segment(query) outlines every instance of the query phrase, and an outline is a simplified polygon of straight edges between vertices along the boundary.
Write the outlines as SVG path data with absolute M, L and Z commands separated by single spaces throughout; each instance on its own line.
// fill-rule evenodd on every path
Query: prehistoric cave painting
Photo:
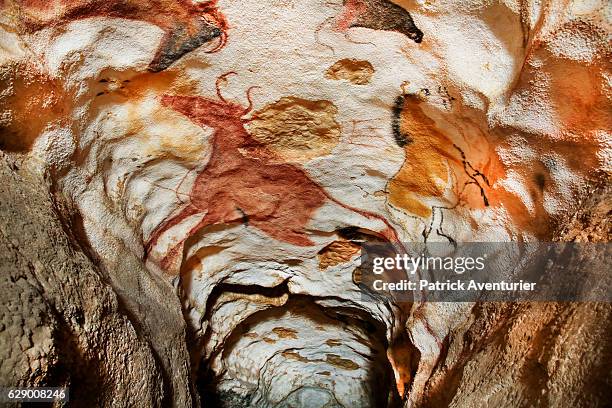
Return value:
M 228 25 L 225 18 L 217 7 L 217 0 L 202 2 L 196 2 L 189 0 L 113 0 L 93 2 L 86 0 L 8 0 L 0 4 L 0 10 L 13 16 L 18 26 L 23 32 L 30 33 L 49 27 L 64 25 L 72 21 L 94 17 L 105 17 L 144 21 L 160 27 L 165 33 L 154 58 L 147 69 L 153 72 L 162 71 L 183 56 L 215 38 L 219 38 L 219 43 L 211 52 L 219 51 L 226 44 Z
M 253 139 L 263 144 L 289 162 L 303 163 L 313 158 L 330 154 L 339 142 L 341 133 L 341 126 L 336 120 L 338 109 L 332 102 L 325 100 L 310 100 L 292 96 L 282 98 L 275 102 L 267 105 L 252 114 L 247 129 Z
M 391 206 L 404 210 L 407 214 L 432 221 L 422 233 L 426 239 L 433 230 L 434 212 L 439 209 L 440 227 L 444 219 L 444 211 L 461 207 L 473 210 L 483 209 L 487 207 L 503 209 L 515 226 L 542 239 L 546 239 L 554 228 L 550 213 L 545 207 L 544 193 L 560 188 L 554 180 L 555 164 L 550 158 L 535 156 L 519 166 L 507 165 L 502 162 L 496 150 L 504 147 L 505 133 L 508 129 L 488 129 L 484 118 L 480 126 L 469 116 L 462 117 L 459 105 L 454 113 L 461 120 L 445 120 L 442 115 L 433 120 L 435 110 L 428 111 L 426 100 L 430 93 L 423 90 L 419 95 L 402 95 L 396 98 L 393 113 L 392 131 L 396 144 L 405 150 L 406 158 L 404 164 L 387 185 L 388 202 Z M 583 174 L 584 167 L 593 168 L 596 154 L 590 142 L 584 139 L 577 142 L 540 138 L 542 155 L 553 155 L 560 151 L 566 157 L 570 156 L 569 149 L 580 152 L 583 163 L 571 160 L 567 164 L 577 174 Z M 436 234 L 453 240 L 439 227 Z M 511 173 L 515 181 L 508 180 Z M 518 187 L 517 180 L 525 187 Z
M 370 82 L 375 70 L 369 61 L 352 59 L 341 59 L 332 65 L 326 72 L 325 76 L 327 79 L 338 80 L 346 80 L 355 85 L 366 85 Z
M 420 43 L 423 38 L 423 32 L 417 27 L 408 11 L 402 7 L 388 0 L 343 0 L 343 10 L 339 16 L 332 18 L 334 22 L 334 30 L 346 33 L 348 29 L 355 27 L 361 27 L 376 30 L 397 32 L 406 36 L 415 42 Z
M 211 156 L 206 166 L 197 176 L 189 195 L 190 201 L 179 213 L 160 224 L 152 233 L 145 247 L 145 259 L 163 234 L 192 215 L 204 214 L 201 220 L 186 234 L 185 238 L 175 245 L 159 263 L 167 271 L 181 251 L 186 239 L 206 227 L 221 224 L 241 223 L 258 229 L 275 239 L 299 246 L 310 246 L 314 244 L 305 232 L 305 228 L 315 211 L 328 200 L 368 218 L 382 221 L 387 228 L 380 234 L 392 242 L 398 242 L 398 237 L 390 224 L 382 216 L 348 206 L 331 197 L 323 188 L 309 178 L 306 172 L 298 167 L 284 162 L 283 158 L 262 143 L 254 139 L 245 128 L 249 120 L 242 117 L 252 110 L 251 92 L 254 87 L 247 89 L 248 108 L 225 100 L 220 92 L 220 83 L 235 72 L 230 72 L 217 79 L 217 100 L 196 96 L 176 96 L 166 95 L 162 97 L 162 104 L 186 116 L 196 124 L 213 128 Z
M 392 125 L 393 132 L 396 143 L 405 150 L 407 158 L 399 171 L 388 184 L 389 202 L 393 205 L 406 210 L 410 213 L 426 219 L 432 215 L 431 205 L 426 204 L 422 198 L 434 198 L 450 207 L 455 205 L 454 198 L 450 198 L 447 189 L 452 182 L 451 175 L 464 172 L 462 152 L 453 141 L 440 131 L 433 120 L 427 116 L 419 105 L 423 102 L 418 95 L 402 95 L 396 99 L 394 110 L 394 121 Z M 475 176 L 483 173 L 479 172 L 469 171 L 465 175 L 469 178 L 469 183 L 474 183 L 483 194 L 481 199 L 482 205 L 488 205 L 485 189 L 488 184 L 488 179 L 484 175 L 479 179 Z
M 423 89 L 419 94 L 402 95 L 397 97 L 393 109 L 394 118 L 392 125 L 393 136 L 398 146 L 404 148 L 406 155 L 405 163 L 387 185 L 388 203 L 414 216 L 430 220 L 431 224 L 423 229 L 423 235 L 426 240 L 434 229 L 434 211 L 440 210 L 440 223 L 436 233 L 452 242 L 455 240 L 443 231 L 444 211 L 462 206 L 471 209 L 481 209 L 491 206 L 504 206 L 521 226 L 527 224 L 525 217 L 528 213 L 524 206 L 515 205 L 516 197 L 504 190 L 496 187 L 494 183 L 505 176 L 505 169 L 498 157 L 490 147 L 486 136 L 476 126 L 466 129 L 450 124 L 449 130 L 444 130 L 425 112 L 425 100 L 430 93 Z

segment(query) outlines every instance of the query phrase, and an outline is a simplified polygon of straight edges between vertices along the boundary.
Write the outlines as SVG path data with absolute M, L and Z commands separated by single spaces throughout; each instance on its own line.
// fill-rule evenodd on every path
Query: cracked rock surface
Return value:
M 0 385 L 69 386 L 74 406 L 367 407 L 606 406 L 610 379 L 610 304 L 401 303 L 365 301 L 359 288 L 359 258 L 364 242 L 610 241 L 610 172 L 612 168 L 611 11 L 608 2 L 595 0 L 414 1 L 410 0 L 259 1 L 123 0 L 0 1 L 0 311 Z

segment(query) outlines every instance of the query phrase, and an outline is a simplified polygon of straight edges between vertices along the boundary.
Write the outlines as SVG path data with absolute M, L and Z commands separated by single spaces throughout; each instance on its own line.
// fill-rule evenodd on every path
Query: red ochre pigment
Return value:
M 192 215 L 206 213 L 202 220 L 188 232 L 185 238 L 173 247 L 161 261 L 162 268 L 167 269 L 180 252 L 185 240 L 207 226 L 240 222 L 259 229 L 275 239 L 299 246 L 309 246 L 314 244 L 304 231 L 314 212 L 328 200 L 370 219 L 380 219 L 387 227 L 381 234 L 388 240 L 397 242 L 397 235 L 389 223 L 378 215 L 350 207 L 335 200 L 320 186 L 308 177 L 306 172 L 295 165 L 284 163 L 281 157 L 251 137 L 244 126 L 249 120 L 243 118 L 252 108 L 250 93 L 253 87 L 246 91 L 249 105 L 246 109 L 238 104 L 226 101 L 220 93 L 219 83 L 234 72 L 230 72 L 217 79 L 217 93 L 219 100 L 196 96 L 162 96 L 162 104 L 186 116 L 196 124 L 213 128 L 211 160 L 196 178 L 190 193 L 190 201 L 178 214 L 159 225 L 153 232 L 146 246 L 146 256 L 165 232 Z

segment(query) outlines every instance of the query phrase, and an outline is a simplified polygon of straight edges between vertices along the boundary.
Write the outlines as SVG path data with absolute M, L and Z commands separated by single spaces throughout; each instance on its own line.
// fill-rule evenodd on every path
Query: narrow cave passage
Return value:
M 400 407 L 402 400 L 398 387 L 404 392 L 404 384 L 398 384 L 398 374 L 391 361 L 402 364 L 414 357 L 414 349 L 404 337 L 393 347 L 389 348 L 384 325 L 368 316 L 361 310 L 347 307 L 327 308 L 318 305 L 313 297 L 297 295 L 291 297 L 285 305 L 254 313 L 238 325 L 226 339 L 222 347 L 206 361 L 202 361 L 197 380 L 202 405 L 227 408 L 252 407 Z M 409 374 L 401 377 L 410 378 Z

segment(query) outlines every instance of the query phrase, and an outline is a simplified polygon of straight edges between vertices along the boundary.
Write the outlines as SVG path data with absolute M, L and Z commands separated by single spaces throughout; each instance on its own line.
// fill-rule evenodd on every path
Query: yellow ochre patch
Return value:
M 417 95 L 405 95 L 400 118 L 400 131 L 409 137 L 410 141 L 405 146 L 406 159 L 402 167 L 388 184 L 389 203 L 421 217 L 429 217 L 432 209 L 421 201 L 419 197 L 433 197 L 442 198 L 449 181 L 449 167 L 453 164 L 461 165 L 461 157 L 458 150 L 453 147 L 453 142 L 438 129 L 435 122 L 424 113 L 420 105 L 422 101 Z
M 351 260 L 353 256 L 359 252 L 360 246 L 350 241 L 334 241 L 320 251 L 318 255 L 319 263 L 319 268 L 323 270 L 349 261 Z
M 253 139 L 265 144 L 289 162 L 304 162 L 313 158 L 330 154 L 333 148 L 338 144 L 341 132 L 341 127 L 335 119 L 338 110 L 332 102 L 324 100 L 309 100 L 292 96 L 284 97 L 254 113 L 248 127 Z
M 375 71 L 371 63 L 368 61 L 352 59 L 342 59 L 333 64 L 326 72 L 325 76 L 327 79 L 338 80 L 346 80 L 356 85 L 364 85 L 370 83 L 372 77 Z

